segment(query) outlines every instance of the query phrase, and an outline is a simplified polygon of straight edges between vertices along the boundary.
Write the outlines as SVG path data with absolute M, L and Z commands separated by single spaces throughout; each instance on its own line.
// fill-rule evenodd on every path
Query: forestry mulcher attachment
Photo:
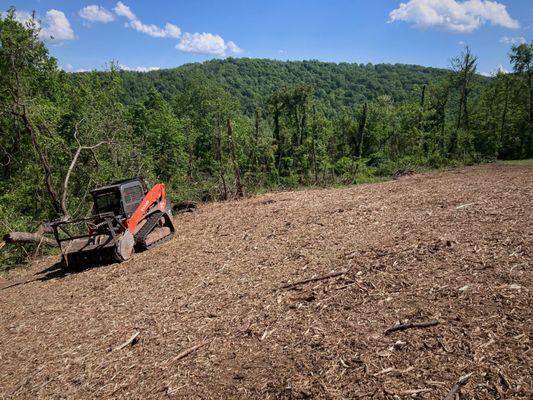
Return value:
M 128 260 L 134 251 L 143 251 L 170 239 L 175 232 L 170 202 L 166 200 L 165 185 L 160 183 L 155 185 L 149 190 L 142 178 L 133 178 L 108 185 L 91 191 L 93 202 L 93 217 L 63 221 L 56 221 L 50 224 L 53 230 L 55 238 L 61 250 L 63 265 L 70 268 L 114 262 L 120 262 Z

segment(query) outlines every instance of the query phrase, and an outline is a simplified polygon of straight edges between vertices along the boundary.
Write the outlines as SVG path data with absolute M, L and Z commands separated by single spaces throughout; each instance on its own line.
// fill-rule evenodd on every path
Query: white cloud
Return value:
M 243 51 L 232 41 L 226 42 L 223 38 L 218 35 L 207 33 L 186 33 L 182 35 L 181 29 L 177 26 L 167 22 L 163 27 L 153 24 L 149 24 L 143 23 L 131 9 L 129 6 L 119 1 L 113 9 L 116 14 L 127 19 L 125 26 L 146 34 L 153 37 L 162 38 L 182 38 L 175 47 L 179 50 L 191 53 L 210 54 L 219 56 L 223 56 L 227 54 L 238 54 Z M 125 70 L 132 70 L 144 72 L 150 70 L 159 69 L 156 67 L 138 67 L 132 68 L 122 65 L 119 67 Z
M 513 29 L 520 27 L 519 22 L 511 17 L 507 11 L 506 6 L 496 1 L 486 0 L 468 0 L 464 1 L 450 0 L 410 0 L 406 3 L 401 3 L 399 7 L 391 11 L 389 15 L 389 22 L 403 21 L 411 23 L 415 26 L 423 29 L 430 28 L 434 28 L 464 33 L 472 32 L 477 29 L 485 23 L 490 22 L 491 24 Z
M 159 67 L 152 66 L 148 67 L 144 67 L 140 66 L 134 67 L 130 67 L 126 65 L 122 64 L 119 64 L 118 67 L 119 69 L 127 71 L 144 72 L 146 72 L 158 70 L 161 68 Z
M 490 72 L 480 72 L 481 75 L 488 77 L 493 77 L 497 75 L 499 73 L 507 74 L 511 72 L 505 68 L 504 68 L 502 64 L 498 64 L 498 65 L 495 70 L 494 70 Z
M 87 72 L 91 72 L 90 70 L 82 68 L 77 68 L 79 69 L 74 68 L 72 64 L 68 63 L 63 66 L 61 66 L 61 69 L 66 72 L 68 73 Z
M 230 41 L 226 43 L 223 38 L 218 35 L 207 33 L 185 33 L 176 47 L 178 50 L 191 53 L 208 54 L 220 56 L 226 55 L 228 53 L 238 54 L 243 51 L 234 42 Z
M 526 39 L 523 37 L 512 37 L 504 36 L 500 38 L 500 43 L 502 43 L 510 45 L 516 45 L 526 43 Z
M 496 71 L 502 73 L 507 74 L 511 72 L 505 68 L 504 68 L 500 63 L 497 67 Z
M 114 10 L 117 15 L 125 17 L 130 20 L 134 20 L 138 18 L 134 14 L 129 7 L 120 1 L 119 1 L 114 8 Z
M 153 24 L 144 24 L 139 20 L 133 20 L 127 25 L 138 31 L 149 35 L 149 36 L 161 38 L 178 38 L 181 34 L 180 28 L 175 25 L 168 23 L 166 23 L 164 28 L 161 28 Z
M 114 8 L 115 13 L 126 18 L 131 22 L 126 23 L 126 26 L 153 37 L 164 38 L 179 38 L 181 34 L 181 29 L 177 26 L 167 22 L 163 28 L 153 24 L 144 24 L 131 10 L 127 5 L 119 1 Z
M 112 12 L 101 6 L 97 5 L 89 5 L 80 10 L 78 14 L 82 18 L 88 21 L 93 22 L 98 22 L 105 23 L 112 22 L 115 18 Z
M 45 17 L 42 22 L 45 24 L 39 23 L 38 17 L 33 18 L 33 14 L 23 10 L 17 10 L 14 16 L 15 20 L 25 25 L 33 23 L 36 28 L 40 29 L 39 37 L 42 41 L 59 44 L 60 43 L 67 40 L 75 40 L 75 35 L 70 25 L 70 23 L 63 12 L 53 9 L 47 11 Z M 6 13 L 1 13 L 2 17 L 5 19 Z
M 228 43 L 227 41 L 227 51 L 231 53 L 236 54 L 242 53 L 243 50 L 236 45 L 233 41 L 229 41 Z
M 45 23 L 39 34 L 39 38 L 44 41 L 58 43 L 68 40 L 74 40 L 75 36 L 68 20 L 63 12 L 53 9 L 46 11 Z

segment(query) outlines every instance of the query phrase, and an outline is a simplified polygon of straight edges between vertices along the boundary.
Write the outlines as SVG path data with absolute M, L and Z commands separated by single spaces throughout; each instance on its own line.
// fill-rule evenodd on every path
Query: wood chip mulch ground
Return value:
M 345 188 L 274 193 L 239 201 L 201 205 L 195 212 L 177 215 L 178 236 L 150 252 L 137 254 L 127 262 L 66 274 L 54 268 L 55 257 L 42 260 L 0 279 L 0 398 L 132 398 L 391 399 L 533 399 L 533 358 L 532 351 L 533 167 L 486 165 L 451 171 L 401 177 L 396 181 Z

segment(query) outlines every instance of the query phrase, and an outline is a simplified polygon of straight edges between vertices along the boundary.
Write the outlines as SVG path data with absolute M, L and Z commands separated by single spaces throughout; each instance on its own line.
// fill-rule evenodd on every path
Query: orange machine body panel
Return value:
M 146 194 L 145 196 L 129 219 L 127 221 L 127 227 L 130 232 L 134 235 L 139 222 L 143 220 L 147 213 L 151 209 L 154 204 L 156 204 L 156 208 L 164 213 L 166 206 L 166 196 L 165 185 L 161 183 L 158 183 L 151 188 Z

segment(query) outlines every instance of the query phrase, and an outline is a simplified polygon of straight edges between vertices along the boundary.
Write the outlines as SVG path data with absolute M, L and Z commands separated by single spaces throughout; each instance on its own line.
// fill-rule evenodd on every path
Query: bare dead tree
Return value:
M 9 112 L 15 117 L 19 118 L 30 138 L 32 145 L 38 156 L 40 165 L 44 172 L 46 189 L 49 194 L 54 208 L 58 213 L 61 211 L 59 199 L 57 193 L 54 189 L 52 182 L 52 173 L 46 152 L 39 142 L 37 130 L 32 122 L 24 100 L 24 91 L 17 66 L 18 54 L 12 52 L 8 54 L 11 66 L 15 84 L 8 88 L 13 100 Z
M 220 181 L 222 185 L 223 193 L 222 191 L 223 196 L 223 200 L 228 200 L 228 194 L 227 187 L 224 170 L 222 148 L 222 133 L 220 125 L 220 119 L 218 116 L 216 121 L 215 136 L 215 158 L 218 162 L 218 166 Z
M 21 120 L 27 133 L 29 134 L 32 146 L 37 154 L 39 161 L 39 163 L 44 173 L 45 186 L 50 197 L 53 205 L 56 212 L 61 213 L 61 207 L 58 194 L 57 193 L 53 186 L 52 179 L 52 172 L 46 151 L 41 145 L 38 139 L 38 134 L 30 118 L 25 105 L 23 104 L 14 104 L 11 111 L 12 115 L 19 117 Z
M 317 127 L 316 109 L 316 105 L 314 103 L 313 105 L 312 111 L 313 115 L 312 136 L 312 160 L 314 176 L 314 184 L 317 185 L 319 180 L 318 176 L 317 153 L 316 149 L 317 133 L 318 128 Z
M 74 138 L 78 146 L 71 161 L 70 165 L 65 176 L 62 187 L 62 191 L 60 203 L 61 211 L 63 216 L 62 219 L 66 220 L 70 219 L 70 215 L 67 208 L 68 186 L 72 172 L 73 171 L 81 153 L 84 150 L 93 150 L 105 144 L 109 144 L 109 141 L 101 141 L 95 145 L 87 146 L 82 145 L 78 137 L 78 129 L 80 121 L 75 125 L 74 134 Z
M 456 88 L 459 90 L 459 99 L 456 128 L 452 133 L 449 146 L 448 152 L 452 153 L 456 152 L 458 138 L 456 130 L 464 129 L 465 131 L 469 131 L 469 108 L 468 106 L 469 96 L 472 90 L 471 85 L 474 78 L 477 66 L 477 57 L 473 55 L 468 46 L 467 46 L 461 56 L 451 59 L 451 66 L 454 73 L 453 77 Z

